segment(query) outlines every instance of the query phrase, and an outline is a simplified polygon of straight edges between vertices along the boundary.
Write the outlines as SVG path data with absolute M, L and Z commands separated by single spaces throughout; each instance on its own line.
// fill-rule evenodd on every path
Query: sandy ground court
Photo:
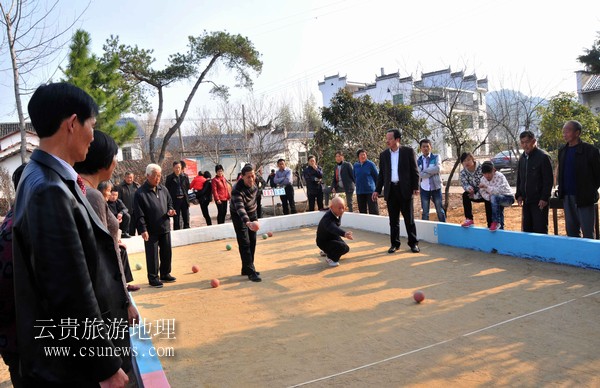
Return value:
M 239 275 L 241 266 L 235 238 L 174 248 L 173 273 L 179 280 L 160 289 L 149 288 L 146 283 L 144 254 L 131 254 L 131 264 L 142 263 L 145 269 L 134 271 L 135 282 L 143 289 L 133 294 L 142 316 L 151 323 L 175 320 L 174 339 L 154 337 L 154 346 L 167 355 L 160 358 L 167 377 L 173 387 L 281 387 L 302 385 L 319 387 L 410 386 L 600 386 L 600 340 L 598 334 L 598 318 L 600 314 L 600 272 L 424 243 L 420 254 L 411 254 L 404 239 L 400 252 L 387 255 L 389 236 L 357 230 L 349 253 L 338 268 L 330 268 L 321 261 L 314 243 L 315 227 L 275 233 L 272 238 L 258 240 L 256 264 L 263 278 L 263 283 L 253 283 Z M 3 364 L 0 370 L 0 387 L 10 387 L 8 375 Z M 426 299 L 421 305 L 413 302 L 412 293 L 418 289 L 425 293 Z M 221 286 L 214 289 L 209 285 L 212 278 L 220 278 Z M 197 274 L 190 272 L 194 263 L 201 268 Z M 226 244 L 234 245 L 230 252 L 225 249 Z

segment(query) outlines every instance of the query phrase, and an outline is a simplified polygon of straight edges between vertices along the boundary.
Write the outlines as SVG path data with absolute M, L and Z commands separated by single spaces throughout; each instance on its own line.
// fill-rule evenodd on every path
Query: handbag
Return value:
M 195 190 L 191 189 L 190 189 L 187 194 L 188 201 L 193 204 L 196 205 L 199 203 Z

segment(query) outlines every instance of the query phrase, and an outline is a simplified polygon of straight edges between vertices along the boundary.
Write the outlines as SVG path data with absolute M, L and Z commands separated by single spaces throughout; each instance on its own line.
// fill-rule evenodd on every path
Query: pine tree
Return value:
M 123 114 L 132 110 L 132 96 L 128 86 L 123 77 L 118 71 L 119 63 L 117 56 L 108 59 L 104 57 L 100 58 L 90 53 L 91 38 L 89 33 L 79 29 L 74 35 L 70 47 L 69 62 L 67 68 L 62 71 L 66 77 L 64 81 L 69 82 L 81 88 L 93 97 L 100 109 L 97 119 L 96 129 L 108 134 L 120 145 L 132 139 L 136 133 L 136 126 L 129 121 L 124 127 L 116 124 Z

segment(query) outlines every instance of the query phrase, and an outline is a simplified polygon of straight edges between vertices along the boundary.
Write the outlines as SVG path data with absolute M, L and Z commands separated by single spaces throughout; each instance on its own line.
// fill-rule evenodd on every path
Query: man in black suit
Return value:
M 380 172 L 377 180 L 376 189 L 372 196 L 374 202 L 381 195 L 382 187 L 384 191 L 384 197 L 387 203 L 390 226 L 390 235 L 391 245 L 387 253 L 393 253 L 399 249 L 401 243 L 400 238 L 399 214 L 403 216 L 408 236 L 408 244 L 414 253 L 420 252 L 418 244 L 413 212 L 413 195 L 419 194 L 419 176 L 416 161 L 416 154 L 412 148 L 400 145 L 400 130 L 392 129 L 386 132 L 386 143 L 389 148 L 381 153 L 379 166 Z
M 34 151 L 21 179 L 16 196 L 13 235 L 14 270 L 18 352 L 21 358 L 20 369 L 24 386 L 78 386 L 83 387 L 100 386 L 123 387 L 129 381 L 125 372 L 131 368 L 129 332 L 127 328 L 129 300 L 122 281 L 119 262 L 113 239 L 84 195 L 85 185 L 72 166 L 85 158 L 92 140 L 98 107 L 91 97 L 81 89 L 66 83 L 42 85 L 35 91 L 27 107 L 32 124 L 40 138 L 39 148 Z M 58 347 L 69 349 L 69 357 L 45 354 L 45 348 Z M 95 335 L 85 335 L 84 327 L 90 323 Z M 61 330 L 61 325 L 67 325 L 72 329 L 66 332 Z M 90 350 L 103 352 L 101 356 L 90 354 Z M 115 332 L 108 330 L 107 325 L 115 325 Z
M 169 191 L 160 183 L 162 168 L 155 164 L 149 164 L 146 169 L 146 181 L 136 192 L 134 199 L 134 210 L 137 222 L 137 230 L 144 241 L 148 278 L 150 286 L 157 288 L 163 288 L 163 282 L 175 282 L 176 278 L 170 275 L 171 270 L 172 252 L 170 230 L 170 217 L 175 216 L 175 212 Z
M 175 161 L 173 164 L 173 173 L 167 176 L 165 183 L 173 202 L 173 206 L 176 213 L 174 217 L 174 230 L 179 230 L 181 227 L 181 223 L 183 223 L 183 229 L 190 229 L 189 202 L 187 195 L 190 185 L 189 180 L 186 174 L 182 172 L 182 167 L 181 162 Z
M 135 193 L 140 186 L 134 179 L 134 174 L 130 171 L 126 171 L 123 177 L 123 182 L 116 187 L 119 194 L 119 198 L 122 200 L 129 212 L 131 219 L 129 225 L 129 230 L 125 231 L 126 230 L 122 229 L 124 233 L 127 232 L 129 235 L 134 236 L 136 232 L 136 227 L 135 216 L 133 213 L 133 202 Z
M 342 151 L 337 151 L 335 154 L 336 163 L 331 188 L 331 193 L 342 192 L 346 193 L 346 200 L 349 212 L 353 212 L 353 196 L 355 188 L 353 169 L 352 165 L 348 162 L 344 160 L 344 156 Z

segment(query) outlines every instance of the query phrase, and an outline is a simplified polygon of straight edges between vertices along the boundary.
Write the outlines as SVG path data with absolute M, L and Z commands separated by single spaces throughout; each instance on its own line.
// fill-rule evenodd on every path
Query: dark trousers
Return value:
M 337 240 L 321 241 L 317 242 L 317 246 L 324 252 L 326 253 L 327 257 L 336 262 L 338 262 L 342 256 L 349 252 L 350 248 L 344 241 L 340 239 L 335 239 Z
M 390 234 L 391 246 L 400 247 L 400 226 L 399 217 L 401 212 L 407 232 L 408 238 L 408 245 L 411 247 L 415 246 L 418 242 L 416 231 L 416 225 L 414 219 L 413 199 L 412 195 L 408 198 L 404 198 L 401 192 L 401 188 L 399 184 L 393 185 L 390 186 L 390 191 L 387 203 L 390 226 Z
M 124 233 L 129 233 L 129 232 L 131 228 L 131 218 L 130 214 L 126 213 L 123 213 L 122 216 L 122 220 L 120 224 L 119 225 L 120 230 Z
M 221 203 L 216 203 L 217 211 L 218 209 L 217 220 L 217 224 L 221 224 L 225 223 L 225 220 L 227 212 L 227 201 L 221 201 Z
M 144 242 L 147 270 L 149 280 L 158 280 L 160 272 L 161 277 L 168 275 L 171 271 L 172 254 L 170 232 L 156 235 L 149 234 L 149 240 Z M 160 266 L 159 263 L 159 256 L 160 258 Z
M 242 264 L 242 274 L 249 275 L 254 274 L 256 271 L 254 265 L 254 259 L 256 247 L 256 232 L 250 230 L 236 213 L 232 213 L 231 216 L 232 221 L 236 235 Z M 249 216 L 252 221 L 256 221 L 256 216 L 250 215 Z
M 212 225 L 212 221 L 210 216 L 208 207 L 210 203 L 210 201 L 202 201 L 200 202 L 199 203 L 200 207 L 207 226 L 208 226 Z
M 181 229 L 181 223 L 183 223 L 183 228 L 186 229 L 190 228 L 189 204 L 187 203 L 186 199 L 182 197 L 183 198 L 173 198 L 173 207 L 177 214 L 173 217 L 174 223 L 174 230 L 178 230 Z
M 534 202 L 532 203 L 523 203 L 522 212 L 522 231 L 525 232 L 535 233 L 548 234 L 548 225 L 549 205 L 545 206 L 543 209 L 539 209 L 538 202 Z
M 258 195 L 256 200 L 257 210 L 257 218 L 262 218 L 262 195 Z M 260 193 L 260 190 L 259 191 Z
M 363 214 L 368 214 L 375 215 L 379 215 L 378 202 L 372 200 L 372 194 L 357 194 L 357 200 L 359 212 Z
M 308 204 L 308 208 L 307 211 L 314 211 L 315 203 L 316 202 L 318 210 L 322 210 L 324 206 L 323 205 L 323 193 L 324 192 L 320 191 L 316 193 L 307 193 Z
M 280 199 L 282 203 L 283 213 L 287 215 L 288 214 L 290 214 L 290 210 L 291 210 L 291 214 L 295 214 L 297 213 L 295 205 L 294 194 L 294 190 L 293 185 L 289 184 L 285 186 L 285 195 L 280 196 Z
M 345 193 L 346 199 L 346 203 L 349 212 L 353 212 L 353 199 L 354 191 L 345 191 L 345 189 L 338 187 L 335 190 L 336 193 Z
M 346 202 L 348 209 L 349 212 L 353 212 L 353 199 L 354 191 L 349 191 L 351 192 L 345 192 L 346 196 Z
M 492 221 L 492 210 L 491 203 L 482 198 L 478 199 L 474 199 L 470 198 L 468 192 L 463 192 L 462 199 L 465 218 L 468 219 L 473 220 L 472 202 L 478 202 L 476 203 L 484 202 L 486 217 L 487 227 L 490 228 Z
M 329 202 L 331 198 L 332 188 L 329 186 L 324 186 L 323 190 L 324 198 L 324 203 L 325 207 L 329 207 Z
M 129 231 L 128 230 L 129 235 L 134 236 L 135 236 L 137 231 L 136 228 L 136 223 L 135 214 L 132 213 L 132 210 L 129 210 L 130 214 L 128 215 L 130 216 Z M 125 230 L 122 231 L 125 232 Z
M 128 254 L 126 248 L 119 246 L 120 252 L 120 257 L 122 262 L 125 279 L 127 283 L 133 281 L 133 278 L 128 258 Z

